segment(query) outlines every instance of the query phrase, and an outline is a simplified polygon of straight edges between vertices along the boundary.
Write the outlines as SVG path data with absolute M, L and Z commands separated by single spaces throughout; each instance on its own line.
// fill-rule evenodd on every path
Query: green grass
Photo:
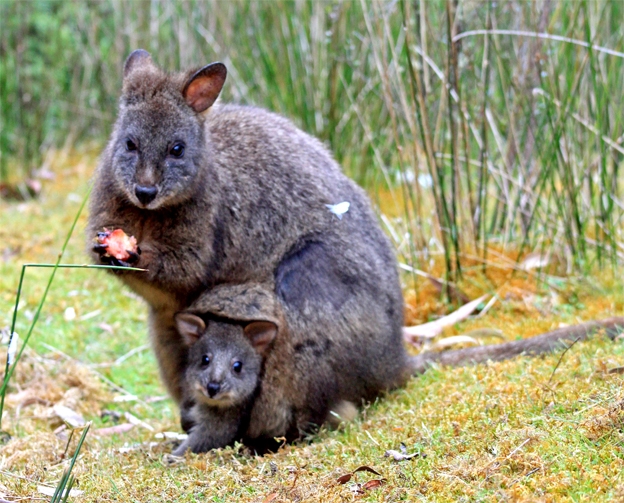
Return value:
M 500 329 L 509 341 L 569 324 L 624 313 L 623 179 L 624 3 L 613 1 L 534 3 L 514 0 L 478 3 L 451 0 L 380 2 L 119 1 L 79 2 L 6 0 L 0 6 L 0 118 L 0 189 L 31 176 L 31 169 L 43 167 L 55 174 L 55 182 L 45 182 L 40 198 L 20 203 L 0 200 L 0 327 L 10 325 L 21 264 L 29 262 L 54 263 L 87 190 L 96 157 L 114 119 L 123 59 L 136 47 L 148 49 L 163 68 L 178 69 L 222 59 L 230 69 L 223 99 L 260 105 L 284 114 L 329 145 L 347 173 L 365 186 L 384 215 L 402 262 L 454 281 L 471 297 L 494 292 L 500 299 L 483 319 L 468 320 L 444 333 L 449 336 L 478 328 Z M 599 339 L 571 347 L 557 367 L 560 355 L 457 370 L 434 369 L 372 405 L 342 431 L 322 431 L 308 444 L 289 446 L 275 455 L 258 458 L 229 449 L 187 458 L 185 463 L 168 466 L 170 446 L 140 427 L 112 437 L 98 437 L 95 430 L 115 423 L 103 411 L 130 412 L 160 431 L 179 430 L 177 412 L 171 400 L 149 401 L 165 394 L 151 350 L 138 350 L 147 343 L 145 305 L 105 271 L 58 269 L 32 337 L 10 385 L 2 425 L 14 438 L 0 449 L 0 499 L 36 498 L 38 483 L 55 486 L 68 466 L 67 440 L 52 433 L 63 423 L 49 411 L 53 403 L 67 403 L 94 423 L 73 469 L 82 501 L 447 501 L 612 501 L 624 498 L 622 376 L 607 370 L 624 365 L 624 346 Z M 407 322 L 421 322 L 447 312 L 451 306 L 428 280 L 406 274 Z M 15 331 L 25 337 L 48 283 L 50 270 L 28 269 Z M 379 477 L 359 472 L 345 486 L 336 483 L 338 477 L 364 464 L 375 468 L 387 481 L 378 488 L 358 493 L 356 483 Z M 80 264 L 86 260 L 83 214 L 62 262 Z M 529 251 L 550 256 L 547 269 L 531 274 L 513 268 Z M 386 449 L 398 449 L 401 442 L 427 456 L 396 464 L 383 456 Z M 435 182 L 431 188 L 417 182 L 426 174 Z M 547 33 L 570 38 L 574 43 L 548 38 Z M 74 320 L 64 319 L 69 307 L 77 313 Z M 542 39 L 523 35 L 522 31 L 541 33 Z M 137 401 L 114 401 L 130 393 Z M 612 54 L 582 44 L 610 48 Z M 490 28 L 487 34 L 467 33 Z
M 140 427 L 113 437 L 97 437 L 95 430 L 115 423 L 99 416 L 103 410 L 128 411 L 161 431 L 179 431 L 177 412 L 171 400 L 145 404 L 149 397 L 164 395 L 152 353 L 145 350 L 112 367 L 93 366 L 113 361 L 147 342 L 145 306 L 130 296 L 114 277 L 99 270 L 59 269 L 31 341 L 10 385 L 3 425 L 14 438 L 0 449 L 0 498 L 36 498 L 38 484 L 56 485 L 69 461 L 61 458 L 67 443 L 52 433 L 62 422 L 49 414 L 51 404 L 74 397 L 73 407 L 94 423 L 73 469 L 75 488 L 85 492 L 80 501 L 231 501 L 235 502 L 274 501 L 481 501 L 614 501 L 624 493 L 624 457 L 620 430 L 624 419 L 623 409 L 608 410 L 622 399 L 623 376 L 606 371 L 624 364 L 624 344 L 598 339 L 572 346 L 557 368 L 560 354 L 463 369 L 433 369 L 367 407 L 354 422 L 340 431 L 322 431 L 309 442 L 288 447 L 273 455 L 257 458 L 230 448 L 187 458 L 184 463 L 168 465 L 171 446 Z M 21 262 L 53 262 L 87 187 L 87 174 L 96 161 L 92 153 L 75 153 L 54 163 L 65 175 L 47 186 L 40 202 L 0 204 L 1 250 L 21 248 L 0 264 L 0 326 L 10 323 Z M 479 327 L 500 328 L 508 339 L 532 335 L 565 324 L 624 312 L 624 286 L 606 278 L 593 283 L 564 277 L 560 302 L 547 307 L 548 289 L 527 277 L 510 279 L 489 278 L 509 286 L 502 298 L 482 320 L 468 320 L 446 333 L 458 333 Z M 50 270 L 29 270 L 24 283 L 24 303 L 18 312 L 17 333 L 24 333 L 43 292 Z M 379 487 L 357 495 L 358 484 L 379 477 L 362 471 L 346 484 L 339 485 L 336 478 L 363 465 L 371 466 L 387 480 Z M 84 262 L 83 214 L 66 251 L 64 262 Z M 401 443 L 425 456 L 397 463 L 384 456 L 386 449 L 398 449 Z M 96 371 L 141 400 L 117 403 L 113 398 L 124 394 L 109 387 Z M 513 296 L 514 288 L 536 289 L 537 299 L 524 300 Z M 483 287 L 468 270 L 462 288 L 471 292 Z M 74 307 L 78 318 L 67 322 L 63 316 L 67 307 Z M 50 403 L 26 402 L 28 391 Z M 98 310 L 98 314 L 84 321 L 81 317 Z M 112 333 L 100 327 L 103 322 L 112 327 Z M 440 298 L 423 290 L 436 303 Z M 545 314 L 537 318 L 537 305 Z

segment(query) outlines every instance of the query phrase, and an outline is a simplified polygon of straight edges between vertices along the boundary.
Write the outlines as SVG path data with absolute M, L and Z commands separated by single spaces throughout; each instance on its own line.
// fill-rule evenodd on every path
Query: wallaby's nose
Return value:
M 220 390 L 221 387 L 219 383 L 214 382 L 210 382 L 207 387 L 208 393 L 211 398 L 215 396 Z
M 145 186 L 137 185 L 135 188 L 135 193 L 138 199 L 142 204 L 146 206 L 155 199 L 159 189 L 155 186 Z

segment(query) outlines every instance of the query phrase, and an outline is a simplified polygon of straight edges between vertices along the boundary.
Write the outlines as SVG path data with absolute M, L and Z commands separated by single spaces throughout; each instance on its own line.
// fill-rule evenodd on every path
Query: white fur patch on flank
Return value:
M 341 401 L 335 405 L 329 413 L 328 422 L 333 427 L 338 427 L 342 423 L 350 422 L 354 420 L 357 416 L 358 410 L 354 403 L 349 401 Z
M 344 201 L 333 205 L 331 204 L 326 204 L 325 206 L 329 209 L 331 213 L 335 214 L 339 219 L 342 219 L 343 214 L 347 213 L 347 210 L 348 212 L 350 206 L 350 202 L 348 202 Z

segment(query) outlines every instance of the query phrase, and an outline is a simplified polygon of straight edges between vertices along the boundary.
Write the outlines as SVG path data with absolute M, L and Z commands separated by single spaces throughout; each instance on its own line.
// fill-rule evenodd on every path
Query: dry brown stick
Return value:
M 424 353 L 410 358 L 411 368 L 414 374 L 422 373 L 433 364 L 438 364 L 448 366 L 461 366 L 471 364 L 483 363 L 489 361 L 500 361 L 510 359 L 516 356 L 523 355 L 534 356 L 564 348 L 571 342 L 585 340 L 600 330 L 604 330 L 606 335 L 612 340 L 624 330 L 624 317 L 613 317 L 604 320 L 588 322 L 576 325 L 561 328 L 526 339 L 513 341 L 487 346 L 477 347 L 441 352 Z

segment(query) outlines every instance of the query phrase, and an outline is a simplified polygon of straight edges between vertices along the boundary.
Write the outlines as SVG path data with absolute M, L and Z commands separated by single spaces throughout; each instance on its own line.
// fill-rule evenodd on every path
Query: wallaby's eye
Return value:
M 136 151 L 137 149 L 137 147 L 135 143 L 130 139 L 126 139 L 125 144 L 127 152 L 128 151 Z
M 205 366 L 209 365 L 210 361 L 210 359 L 209 355 L 203 355 L 202 358 L 202 366 Z
M 242 369 L 243 364 L 239 361 L 235 361 L 232 366 L 232 370 L 237 373 L 240 373 Z
M 181 158 L 184 154 L 185 146 L 181 143 L 176 143 L 170 150 L 169 152 L 172 156 L 177 158 Z

